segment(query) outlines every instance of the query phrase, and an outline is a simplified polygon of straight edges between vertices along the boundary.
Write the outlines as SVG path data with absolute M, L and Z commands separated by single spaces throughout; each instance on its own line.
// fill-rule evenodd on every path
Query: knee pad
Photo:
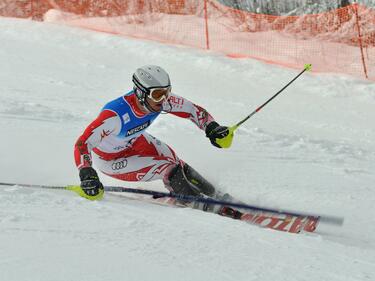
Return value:
M 175 193 L 187 195 L 191 195 L 196 196 L 202 194 L 208 195 L 209 196 L 213 196 L 215 193 L 215 189 L 212 184 L 205 179 L 196 171 L 192 167 L 185 163 L 179 164 L 174 168 L 171 171 L 168 178 L 168 183 Z

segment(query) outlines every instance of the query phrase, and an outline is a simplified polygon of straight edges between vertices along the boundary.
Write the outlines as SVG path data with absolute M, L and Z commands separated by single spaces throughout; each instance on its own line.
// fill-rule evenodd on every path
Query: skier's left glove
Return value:
M 206 137 L 208 137 L 213 145 L 219 148 L 223 148 L 216 142 L 216 139 L 222 139 L 228 136 L 229 132 L 229 128 L 225 126 L 220 126 L 217 122 L 213 121 L 212 122 L 208 124 L 205 131 L 206 133 Z
M 104 192 L 104 188 L 101 182 L 100 181 L 96 171 L 91 167 L 83 167 L 85 168 L 81 168 L 79 174 L 81 182 L 81 192 L 79 193 L 81 196 L 91 200 L 98 200 L 102 199 Z

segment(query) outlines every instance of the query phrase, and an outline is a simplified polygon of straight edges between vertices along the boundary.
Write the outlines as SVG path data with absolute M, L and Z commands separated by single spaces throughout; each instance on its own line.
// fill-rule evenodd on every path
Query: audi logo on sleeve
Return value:
M 111 167 L 112 167 L 112 170 L 120 170 L 126 167 L 127 165 L 127 161 L 125 158 L 124 160 L 118 161 L 113 163 Z

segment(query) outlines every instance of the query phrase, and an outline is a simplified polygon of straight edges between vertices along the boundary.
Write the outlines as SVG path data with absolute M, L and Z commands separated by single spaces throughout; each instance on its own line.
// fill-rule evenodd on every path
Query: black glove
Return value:
M 205 131 L 206 133 L 206 137 L 208 137 L 213 145 L 220 148 L 222 147 L 220 145 L 216 143 L 216 139 L 221 139 L 229 135 L 229 131 L 228 127 L 224 126 L 220 126 L 217 122 L 213 121 L 212 122 L 208 124 Z
M 81 185 L 80 185 L 85 194 L 89 196 L 94 196 L 98 195 L 100 191 L 104 190 L 104 188 L 101 182 L 100 181 L 96 171 L 91 167 L 85 167 L 81 169 L 80 168 L 79 175 L 81 181 Z

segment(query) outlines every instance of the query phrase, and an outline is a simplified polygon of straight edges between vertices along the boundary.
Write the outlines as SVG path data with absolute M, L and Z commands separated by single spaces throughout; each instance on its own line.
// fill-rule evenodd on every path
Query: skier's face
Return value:
M 166 100 L 169 96 L 171 92 L 171 86 L 167 86 L 169 87 L 157 88 L 151 89 L 150 92 L 146 97 L 148 105 L 150 106 L 152 110 L 156 112 L 160 112 L 162 109 L 163 101 Z
M 164 99 L 160 101 L 156 102 L 151 99 L 148 97 L 146 97 L 147 101 L 149 105 L 154 111 L 159 112 L 162 110 L 162 106 Z

